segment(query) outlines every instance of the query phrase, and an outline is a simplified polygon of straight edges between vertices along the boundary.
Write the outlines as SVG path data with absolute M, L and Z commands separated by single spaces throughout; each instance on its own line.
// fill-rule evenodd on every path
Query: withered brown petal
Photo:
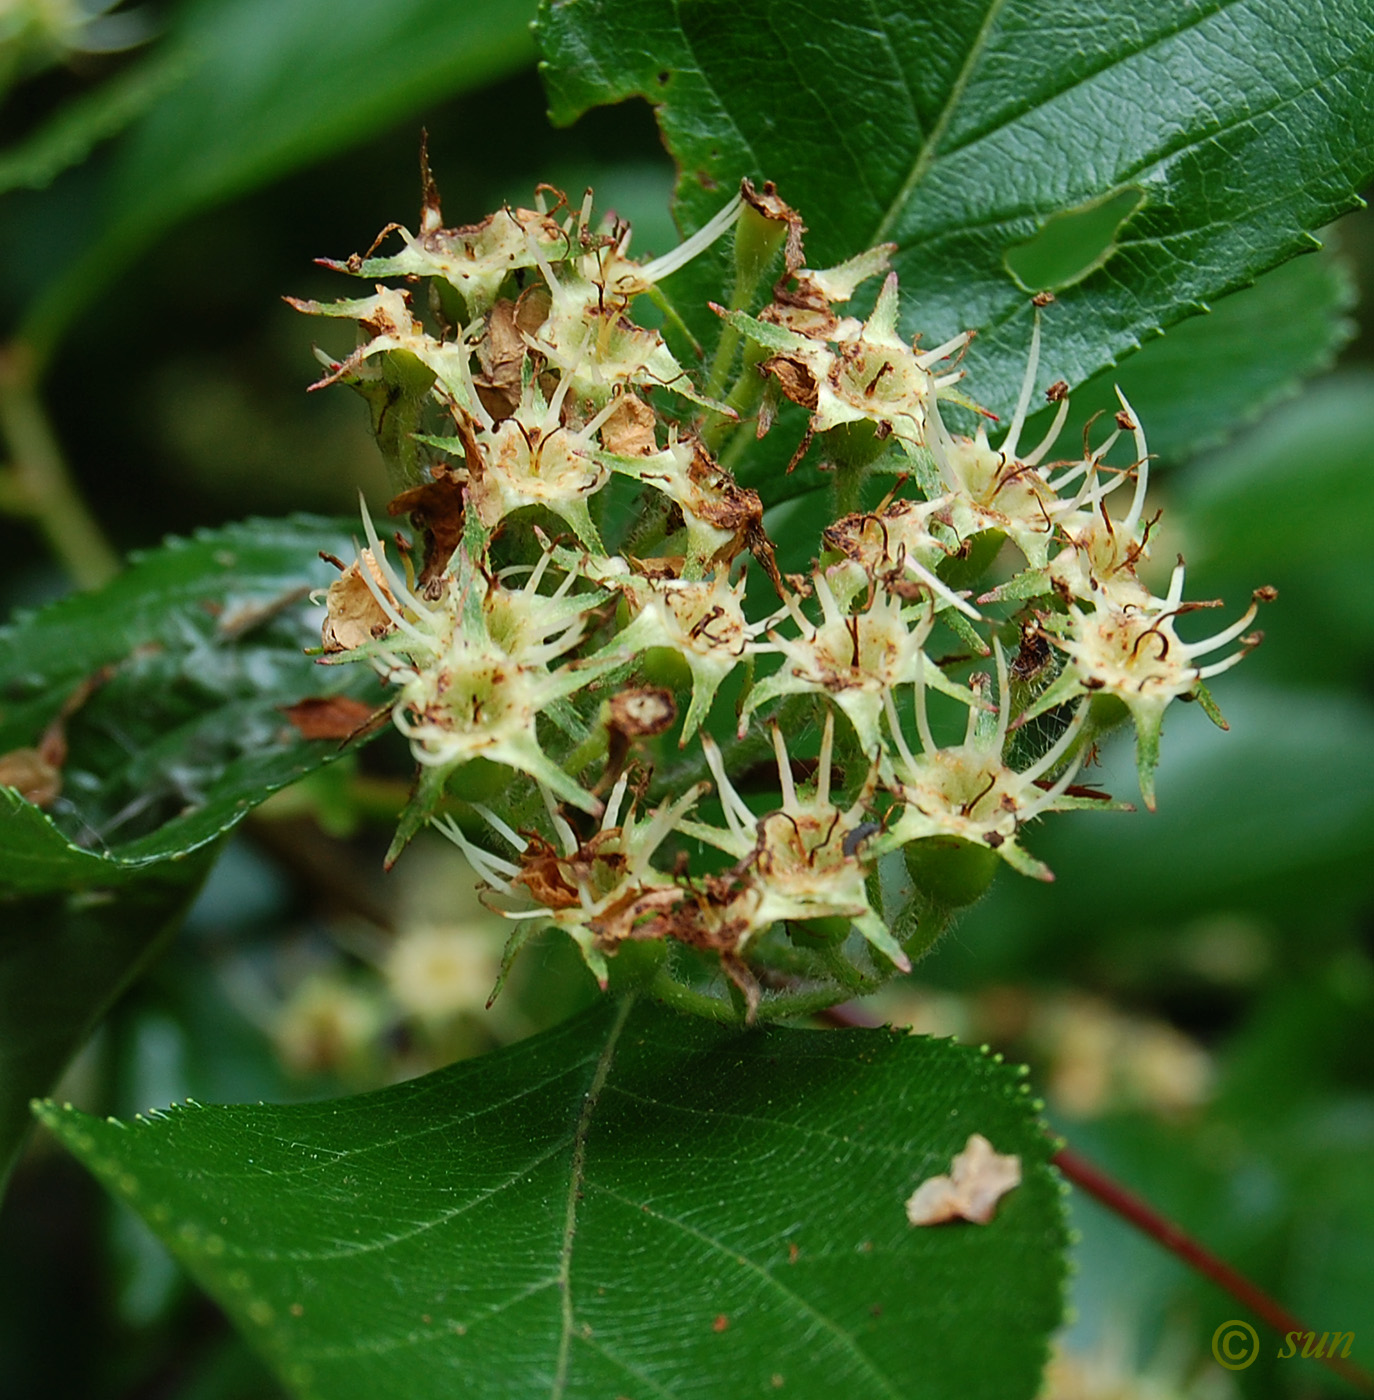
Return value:
M 818 405 L 818 383 L 813 373 L 802 361 L 783 355 L 776 355 L 763 362 L 760 369 L 765 373 L 772 375 L 787 398 L 803 407 L 814 411 Z
M 477 354 L 482 373 L 478 382 L 497 388 L 514 390 L 518 398 L 521 379 L 521 369 L 526 353 L 526 348 L 517 319 L 517 308 L 514 302 L 503 298 L 497 301 L 488 314 L 485 332 L 477 344 Z
M 766 181 L 759 190 L 747 176 L 741 183 L 741 194 L 745 202 L 765 219 L 786 223 L 785 264 L 787 274 L 791 275 L 804 265 L 803 235 L 808 231 L 798 212 L 779 197 L 773 181 Z
M 671 727 L 677 716 L 677 708 L 671 691 L 656 686 L 622 690 L 609 701 L 609 725 L 630 738 L 652 737 L 662 733 Z
M 354 561 L 330 586 L 326 597 L 327 615 L 321 631 L 324 652 L 331 654 L 354 649 L 392 630 L 393 623 L 364 579 L 359 564 Z M 364 551 L 364 556 L 372 574 L 374 582 L 384 596 L 390 596 L 390 591 L 370 555 L 370 551 Z
M 655 417 L 651 408 L 635 395 L 624 395 L 617 409 L 601 427 L 601 442 L 606 451 L 619 456 L 631 457 L 652 454 L 658 450 L 655 435 Z

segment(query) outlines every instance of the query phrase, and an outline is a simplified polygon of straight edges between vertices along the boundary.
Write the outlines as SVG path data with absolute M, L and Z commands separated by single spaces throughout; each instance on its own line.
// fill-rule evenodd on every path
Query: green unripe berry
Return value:
M 1007 537 L 1001 530 L 985 530 L 965 541 L 965 552 L 951 556 L 940 563 L 936 571 L 941 580 L 954 590 L 971 589 L 980 582 L 991 567 Z
M 667 647 L 650 647 L 642 653 L 640 660 L 641 673 L 646 683 L 676 692 L 690 689 L 692 682 L 691 672 L 684 658 L 677 652 Z
M 1000 858 L 994 848 L 955 837 L 936 836 L 917 840 L 904 847 L 903 854 L 908 872 L 921 892 L 932 904 L 947 909 L 961 908 L 976 902 L 989 888 L 1000 864 Z
M 478 756 L 468 760 L 453 772 L 447 784 L 448 790 L 455 796 L 469 802 L 489 802 L 499 799 L 510 789 L 511 772 L 506 766 Z

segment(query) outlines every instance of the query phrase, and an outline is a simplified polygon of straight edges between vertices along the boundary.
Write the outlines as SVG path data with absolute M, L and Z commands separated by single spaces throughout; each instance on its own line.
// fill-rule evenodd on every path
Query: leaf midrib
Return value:
M 963 93 L 979 62 L 991 31 L 1007 0 L 992 0 L 966 57 L 932 128 L 921 145 L 911 170 L 874 231 L 873 242 L 883 241 L 935 160 L 939 144 L 962 98 Z
M 551 1400 L 562 1400 L 566 1390 L 575 1318 L 570 1285 L 572 1256 L 577 1227 L 577 1209 L 585 1179 L 587 1139 L 593 1117 L 613 1061 L 617 1045 L 635 1000 L 633 993 L 621 998 L 582 1105 L 574 1135 L 563 1235 L 559 1256 L 558 1283 L 561 1292 L 560 1331 Z

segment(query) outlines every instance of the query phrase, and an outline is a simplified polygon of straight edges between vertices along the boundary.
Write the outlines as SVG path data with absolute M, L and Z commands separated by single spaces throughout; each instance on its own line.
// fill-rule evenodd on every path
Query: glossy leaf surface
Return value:
M 307 597 L 338 574 L 317 556 L 321 548 L 352 557 L 352 541 L 336 521 L 297 516 L 281 521 L 254 521 L 176 541 L 138 558 L 129 569 L 99 593 L 74 594 L 0 632 L 0 753 L 35 744 L 62 707 L 87 686 L 91 691 L 66 720 L 68 756 L 63 768 L 63 793 L 52 807 L 55 827 L 80 849 L 70 859 L 77 875 L 100 857 L 135 865 L 183 855 L 224 833 L 261 799 L 338 754 L 337 742 L 304 739 L 282 709 L 307 697 L 346 693 L 381 705 L 381 687 L 366 667 L 321 667 L 303 653 L 318 642 L 319 617 Z M 62 876 L 6 871 L 25 890 L 60 888 Z M 37 824 L 25 820 L 21 846 L 3 845 L 17 856 L 35 849 Z
M 1314 9 L 1277 0 L 1139 6 L 1126 0 L 1045 4 L 1037 0 L 962 0 L 938 8 L 912 1 L 858 12 L 812 0 L 786 6 L 742 7 L 719 0 L 647 10 L 632 0 L 545 0 L 539 28 L 554 119 L 569 122 L 588 107 L 640 95 L 655 103 L 667 143 L 680 163 L 680 212 L 689 228 L 705 222 L 742 176 L 773 180 L 810 225 L 808 260 L 824 267 L 884 239 L 896 242 L 906 328 L 936 344 L 970 326 L 981 334 L 966 363 L 974 396 L 998 414 L 1013 406 L 1030 335 L 1032 291 L 1012 273 L 1038 239 L 1032 264 L 1058 268 L 1057 303 L 1048 316 L 1040 388 L 1059 378 L 1078 385 L 1147 339 L 1312 243 L 1310 233 L 1355 203 L 1374 151 L 1374 50 L 1363 0 L 1339 0 Z M 1109 199 L 1112 220 L 1093 218 Z
M 49 1107 L 41 1116 L 111 1189 L 137 1209 L 304 1397 L 412 1397 L 456 1388 L 470 1396 L 787 1395 L 1011 1400 L 1036 1394 L 1047 1335 L 1059 1319 L 1064 1235 L 1058 1182 L 1046 1163 L 1050 1150 L 1018 1074 L 970 1048 L 888 1032 L 730 1031 L 644 1005 L 602 1004 L 533 1041 L 355 1100 L 289 1107 L 177 1108 L 128 1125 Z M 918 1183 L 947 1169 L 973 1131 L 1022 1158 L 1023 1177 L 989 1225 L 909 1226 L 903 1204 Z
M 1296 393 L 1303 381 L 1329 368 L 1351 333 L 1352 288 L 1348 273 L 1338 259 L 1327 254 L 1297 258 L 1263 275 L 1255 284 L 1220 299 L 1209 313 L 1186 319 L 1076 390 L 1055 456 L 1072 454 L 1093 414 L 1113 415 L 1119 407 L 1114 388 L 1119 385 L 1145 425 L 1150 451 L 1164 464 L 1177 464 L 1221 443 L 1248 426 L 1274 404 Z M 1044 409 L 1028 425 L 1025 440 L 1035 444 L 1053 414 Z

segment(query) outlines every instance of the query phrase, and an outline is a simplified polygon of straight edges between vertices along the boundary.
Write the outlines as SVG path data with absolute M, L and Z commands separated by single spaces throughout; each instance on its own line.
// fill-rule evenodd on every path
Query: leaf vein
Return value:
M 855 1148 L 861 1151 L 904 1160 L 910 1157 L 910 1152 L 905 1149 L 845 1137 L 785 1120 L 730 1111 L 713 1104 L 709 1109 L 651 1098 L 616 1085 L 608 1085 L 607 1092 L 669 1112 L 678 1112 L 713 1120 L 730 1119 L 755 1125 L 765 1125 L 773 1129 L 785 1129 L 805 1137 L 818 1139 L 845 1149 Z
M 874 30 L 880 37 L 891 58 L 894 69 L 901 81 L 910 109 L 912 124 L 918 137 L 924 137 L 923 123 L 917 104 L 914 91 L 896 48 L 888 31 L 882 24 L 883 16 L 875 0 L 867 0 L 867 6 L 872 16 Z
M 1104 56 L 1104 61 L 1047 96 L 1034 107 L 1018 112 L 1009 119 L 995 122 L 984 128 L 973 130 L 963 139 L 941 153 L 942 158 L 948 158 L 1013 125 L 1022 118 L 1042 109 L 1050 101 L 1056 101 L 1118 67 L 1139 57 L 1239 5 L 1247 4 L 1250 0 L 1221 0 L 1210 8 L 1201 10 L 1177 27 L 1147 39 L 1135 47 Z
M 292 1347 L 293 1358 L 306 1361 L 347 1360 L 365 1356 L 385 1355 L 449 1336 L 450 1330 L 441 1330 L 411 1333 L 404 1336 L 380 1337 L 353 1342 L 346 1346 L 308 1348 Z M 555 1276 L 527 1286 L 503 1301 L 491 1305 L 462 1323 L 463 1331 L 452 1335 L 466 1335 L 475 1327 L 496 1317 L 522 1302 L 556 1285 L 559 1281 Z
M 796 61 L 786 38 L 769 16 L 767 21 L 779 51 L 791 69 L 798 88 L 823 112 L 853 167 L 853 172 L 863 187 L 866 194 L 877 203 L 877 197 L 869 178 L 869 162 L 860 157 L 851 147 L 849 126 L 837 120 L 817 88 L 808 81 L 806 67 Z
M 374 1240 L 355 1242 L 332 1250 L 320 1251 L 237 1251 L 235 1257 L 265 1261 L 316 1262 L 345 1258 L 380 1251 L 423 1234 L 463 1215 L 522 1181 L 531 1171 L 556 1155 L 572 1143 L 573 1139 L 569 1137 L 557 1140 L 537 1156 L 505 1179 L 454 1208 L 408 1229 Z
M 884 239 L 936 157 L 937 148 L 961 100 L 966 87 L 976 69 L 993 28 L 1007 0 L 991 0 L 987 12 L 956 78 L 929 134 L 918 150 L 912 169 L 879 223 L 873 235 L 874 243 Z
M 655 1380 L 646 1371 L 621 1357 L 592 1336 L 579 1334 L 578 1339 L 582 1344 L 595 1351 L 616 1367 L 651 1389 L 654 1394 L 672 1400 L 673 1393 Z
M 615 1200 L 640 1215 L 645 1215 L 677 1229 L 715 1250 L 760 1279 L 798 1311 L 805 1315 L 836 1340 L 845 1351 L 890 1400 L 902 1400 L 900 1393 L 862 1350 L 852 1335 L 838 1323 L 780 1281 L 765 1268 L 738 1251 L 684 1221 L 656 1210 L 646 1203 L 633 1201 L 613 1189 L 588 1180 L 586 1187 Z
M 577 1206 L 585 1181 L 587 1139 L 593 1117 L 611 1067 L 617 1045 L 634 1002 L 634 996 L 623 997 L 612 1022 L 581 1108 L 573 1138 L 573 1149 L 562 1244 L 560 1248 L 558 1278 L 562 1296 L 560 1335 L 551 1400 L 560 1400 L 566 1389 L 575 1319 L 570 1286 L 572 1256 L 577 1226 Z
M 681 0 L 673 0 L 674 11 L 684 45 L 695 66 L 695 71 L 705 86 L 717 108 L 728 121 L 747 152 L 754 169 L 762 174 L 762 167 L 756 152 L 700 61 L 693 44 L 682 21 Z
M 447 1133 L 487 1115 L 500 1111 L 566 1078 L 592 1060 L 587 1056 L 559 1068 L 555 1074 L 521 1088 L 507 1097 L 479 1109 L 470 1110 L 460 1115 L 433 1120 L 426 1127 L 369 1143 L 364 1146 L 339 1150 L 326 1160 L 306 1163 L 293 1167 L 274 1167 L 246 1172 L 216 1172 L 213 1179 L 218 1182 L 260 1179 L 264 1174 L 276 1179 L 306 1176 L 347 1162 L 351 1163 L 384 1149 L 411 1145 L 436 1133 Z M 299 1146 L 311 1151 L 331 1150 L 262 1132 L 257 1135 L 265 1142 L 289 1148 Z M 246 1135 L 254 1130 L 246 1125 L 243 1130 Z

